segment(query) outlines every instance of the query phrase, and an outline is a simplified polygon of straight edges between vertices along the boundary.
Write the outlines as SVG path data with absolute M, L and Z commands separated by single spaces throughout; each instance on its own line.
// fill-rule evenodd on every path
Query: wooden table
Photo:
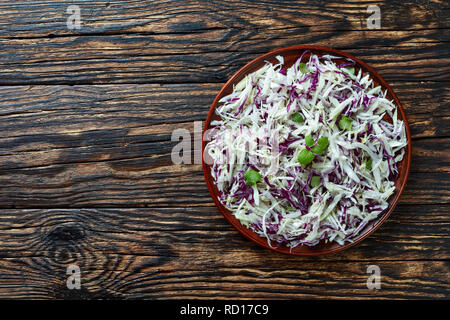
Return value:
M 449 274 L 450 130 L 449 123 L 450 7 L 446 1 L 243 1 L 38 1 L 16 2 L 0 0 L 0 9 L 0 254 L 0 298 L 367 298 L 450 298 Z M 226 80 L 249 60 L 273 49 L 296 44 L 324 45 L 347 51 L 374 66 L 392 86 L 405 107 L 413 137 L 413 157 L 410 177 L 400 203 L 386 223 L 360 245 L 334 255 L 308 258 L 287 256 L 266 250 L 245 239 L 226 222 L 214 205 L 207 190 L 200 165 L 172 165 L 172 131 L 181 127 L 194 133 L 194 121 L 204 121 L 212 100 Z M 381 290 L 369 290 L 366 285 L 368 265 L 378 265 L 381 270 Z M 67 266 L 74 264 L 81 268 L 81 289 L 67 289 Z M 368 5 L 378 5 L 381 10 L 381 29 L 367 29 Z M 69 29 L 67 7 L 74 4 L 81 8 L 81 29 Z

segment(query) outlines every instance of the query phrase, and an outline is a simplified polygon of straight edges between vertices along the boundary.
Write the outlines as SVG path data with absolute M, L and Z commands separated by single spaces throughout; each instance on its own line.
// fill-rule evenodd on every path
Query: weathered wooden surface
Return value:
M 266 297 L 270 294 L 272 298 L 313 297 L 333 297 L 344 298 L 350 294 L 360 297 L 444 297 L 449 288 L 448 281 L 449 252 L 444 250 L 449 240 L 448 230 L 450 226 L 444 205 L 423 205 L 415 206 L 401 205 L 376 235 L 341 254 L 319 258 L 298 258 L 270 252 L 251 243 L 242 237 L 211 207 L 140 209 L 71 209 L 4 210 L 0 222 L 0 240 L 3 244 L 1 252 L 0 274 L 9 274 L 0 296 L 6 298 L 11 290 L 37 297 L 73 295 L 82 294 L 64 291 L 65 286 L 63 264 L 77 263 L 86 275 L 83 282 L 86 298 L 104 294 L 108 298 L 125 297 L 206 297 L 210 295 L 229 297 Z M 383 289 L 377 292 L 366 289 L 366 267 L 371 264 L 378 264 L 383 272 Z M 27 292 L 22 288 L 25 282 Z
M 449 263 L 450 145 L 449 119 L 450 115 L 450 8 L 445 1 L 328 2 L 320 1 L 88 1 L 32 1 L 13 3 L 0 0 L 0 241 L 0 298 L 373 298 L 448 298 L 450 291 Z M 172 130 L 186 128 L 194 135 L 194 121 L 204 121 L 211 102 L 223 83 L 241 66 L 260 54 L 278 47 L 306 43 L 330 46 L 348 51 L 374 66 L 392 86 L 405 107 L 413 138 L 413 161 L 407 186 L 398 206 L 386 223 L 374 234 L 357 246 L 338 254 L 312 258 L 290 257 L 260 248 L 242 237 L 222 218 L 209 196 L 199 164 L 173 165 L 169 154 L 176 143 L 171 141 Z M 78 264 L 82 272 L 82 290 L 67 290 L 66 266 Z M 367 5 L 378 4 L 382 11 L 382 29 L 366 29 Z M 382 290 L 368 291 L 366 268 L 373 263 L 382 271 Z M 67 6 L 80 5 L 82 26 L 79 31 L 66 28 Z

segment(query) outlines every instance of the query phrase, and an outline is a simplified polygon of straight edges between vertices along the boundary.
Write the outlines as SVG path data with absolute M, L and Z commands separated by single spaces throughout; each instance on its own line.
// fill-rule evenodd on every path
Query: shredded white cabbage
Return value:
M 266 63 L 264 67 L 248 75 L 237 84 L 231 94 L 222 98 L 216 111 L 221 120 L 211 123 L 215 129 L 207 146 L 207 152 L 214 161 L 211 172 L 221 196 L 219 200 L 246 226 L 267 239 L 268 243 L 283 244 L 292 248 L 299 245 L 313 246 L 322 241 L 335 241 L 340 244 L 353 240 L 368 222 L 376 218 L 388 208 L 388 199 L 395 192 L 394 182 L 398 173 L 396 163 L 402 160 L 407 140 L 404 123 L 397 119 L 397 109 L 394 103 L 386 98 L 386 91 L 375 85 L 368 75 L 350 69 L 355 63 L 347 58 L 347 63 L 339 65 L 334 60 L 338 57 L 310 55 L 301 65 L 302 56 L 291 68 L 283 69 L 284 59 L 277 56 L 278 64 Z M 305 143 L 306 136 L 312 136 L 316 144 L 319 137 L 327 137 L 329 144 L 322 155 L 313 152 Z M 247 185 L 244 175 L 249 169 L 260 173 L 261 178 L 254 186 Z M 299 164 L 298 155 L 304 148 L 314 154 L 314 160 L 306 165 Z M 349 128 L 343 129 L 339 122 L 345 116 L 352 120 Z M 320 178 L 320 185 L 312 185 L 312 179 L 315 175 Z M 302 115 L 303 122 L 293 121 L 295 113 Z

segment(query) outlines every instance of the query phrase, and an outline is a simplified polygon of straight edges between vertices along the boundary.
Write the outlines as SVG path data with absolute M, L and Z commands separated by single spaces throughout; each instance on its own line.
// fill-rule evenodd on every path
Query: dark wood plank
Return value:
M 212 206 L 212 201 L 205 184 L 203 175 L 199 165 L 186 167 L 149 165 L 150 160 L 140 159 L 134 161 L 63 165 L 15 170 L 0 177 L 0 182 L 2 186 L 0 195 L 1 207 L 6 208 L 57 208 L 68 207 L 72 208 L 89 207 L 148 207 L 169 206 L 173 207 L 188 206 Z M 450 199 L 450 172 L 411 172 L 406 188 L 400 200 L 403 204 L 428 204 L 439 203 L 448 204 Z
M 69 290 L 66 286 L 66 269 L 69 264 L 55 265 L 51 268 L 45 267 L 54 262 L 50 259 L 43 257 L 3 259 L 0 263 L 0 276 L 3 276 L 0 291 L 0 298 L 17 299 L 171 299 L 317 299 L 321 298 L 336 299 L 444 299 L 448 297 L 448 272 L 450 263 L 446 261 L 406 261 L 402 262 L 382 261 L 376 264 L 380 267 L 382 280 L 380 290 L 368 290 L 366 284 L 368 275 L 366 269 L 372 263 L 356 262 L 335 262 L 328 264 L 298 261 L 295 269 L 259 267 L 255 269 L 243 265 L 238 267 L 216 266 L 209 259 L 201 262 L 212 267 L 207 269 L 197 270 L 195 263 L 192 267 L 192 255 L 176 264 L 179 272 L 173 272 L 165 267 L 156 267 L 155 262 L 159 258 L 136 256 L 125 258 L 112 255 L 105 258 L 101 256 L 97 257 L 100 269 L 82 269 L 87 267 L 84 263 L 81 267 L 81 290 Z M 103 268 L 108 263 L 125 266 L 129 270 L 123 271 L 108 271 Z
M 292 268 L 297 258 L 271 252 L 259 247 L 241 236 L 227 222 L 215 207 L 179 207 L 177 208 L 145 208 L 53 209 L 2 209 L 0 218 L 1 242 L 0 257 L 10 258 L 42 256 L 55 259 L 55 250 L 64 250 L 65 243 L 79 244 L 83 246 L 88 244 L 92 247 L 79 247 L 75 253 L 78 260 L 88 253 L 83 251 L 103 251 L 116 254 L 152 255 L 152 251 L 170 247 L 169 251 L 187 254 L 191 252 L 206 251 L 199 255 L 221 255 L 227 252 L 236 252 L 240 254 L 255 255 L 247 251 L 261 251 L 274 256 L 273 260 L 267 262 L 268 267 L 284 262 Z M 450 223 L 447 213 L 448 205 L 417 205 L 401 204 L 394 211 L 386 223 L 369 238 L 351 249 L 335 254 L 310 259 L 324 261 L 339 261 L 422 260 L 427 259 L 446 260 L 450 259 L 448 227 Z M 247 261 L 248 266 L 259 264 L 262 257 Z M 217 252 L 217 247 L 221 248 L 222 252 Z
M 195 33 L 211 29 L 230 29 L 230 33 L 242 29 L 248 34 L 267 29 L 279 30 L 301 28 L 303 32 L 322 30 L 366 30 L 367 9 L 368 5 L 377 5 L 381 8 L 382 28 L 390 30 L 420 30 L 434 28 L 444 28 L 450 25 L 448 4 L 444 1 L 409 0 L 405 1 L 375 1 L 367 0 L 354 2 L 342 1 L 297 0 L 288 2 L 277 0 L 244 1 L 240 0 L 224 1 L 181 1 L 177 0 L 167 1 L 134 1 L 130 0 L 112 1 L 103 0 L 83 1 L 31 1 L 15 3 L 13 7 L 9 1 L 4 0 L 0 2 L 0 37 L 43 37 L 76 34 L 140 33 L 163 34 Z M 68 16 L 67 7 L 75 4 L 80 6 L 82 25 L 81 30 L 69 30 L 66 25 Z
M 149 85 L 140 85 L 124 84 L 126 85 L 24 86 L 0 87 L 0 129 L 4 143 L 3 150 L 13 151 L 20 145 L 20 150 L 30 151 L 34 148 L 25 146 L 33 143 L 32 137 L 27 141 L 25 137 L 34 136 L 35 143 L 48 139 L 54 142 L 61 141 L 62 146 L 72 135 L 73 144 L 65 146 L 87 146 L 82 137 L 82 132 L 90 132 L 94 135 L 102 131 L 107 135 L 115 131 L 136 130 L 129 135 L 138 135 L 140 129 L 142 133 L 167 135 L 176 127 L 192 126 L 191 121 L 204 121 L 211 104 L 223 84 Z M 446 83 L 431 81 L 421 83 L 396 81 L 391 84 L 403 105 L 411 128 L 413 138 L 445 137 L 450 136 L 449 127 L 445 125 L 450 116 L 450 95 Z M 23 144 L 18 141 L 11 143 L 8 139 L 23 137 Z M 100 134 L 94 139 L 101 139 Z M 38 145 L 35 149 L 40 150 Z
M 389 81 L 401 80 L 408 81 L 450 81 L 450 42 L 440 41 L 440 37 L 448 37 L 450 30 L 400 31 L 377 31 L 315 32 L 307 33 L 296 30 L 262 30 L 248 37 L 238 32 L 230 35 L 229 31 L 213 29 L 200 34 L 158 35 L 144 35 L 76 36 L 40 39 L 0 39 L 0 84 L 5 85 L 30 84 L 85 84 L 118 83 L 223 83 L 241 67 L 256 57 L 273 49 L 291 45 L 312 43 L 342 49 L 362 59 L 374 67 Z
M 222 297 L 233 298 L 311 298 L 323 296 L 325 290 L 328 297 L 339 298 L 349 297 L 360 298 L 445 298 L 449 293 L 449 236 L 447 232 L 450 222 L 446 213 L 448 206 L 432 205 L 400 205 L 380 230 L 357 246 L 338 254 L 313 258 L 295 257 L 271 252 L 252 243 L 241 236 L 222 218 L 216 209 L 200 207 L 188 208 L 118 209 L 0 210 L 0 297 L 30 297 L 49 298 L 53 297 L 154 298 Z M 70 264 L 77 264 L 81 268 L 83 290 L 74 292 L 65 288 L 66 268 Z M 376 264 L 381 268 L 382 290 L 376 292 L 366 289 L 367 265 Z
M 0 207 L 85 207 L 148 206 L 213 205 L 205 185 L 200 165 L 174 165 L 171 160 L 171 150 L 178 143 L 170 141 L 173 129 L 186 128 L 194 135 L 193 121 L 203 121 L 211 103 L 220 86 L 214 84 L 161 86 L 155 85 L 60 86 L 1 87 L 0 130 L 4 134 L 0 146 Z M 413 148 L 414 156 L 410 178 L 402 202 L 407 203 L 449 203 L 449 156 L 447 152 L 450 141 L 447 123 L 449 117 L 448 108 L 442 108 L 449 98 L 436 93 L 446 84 L 439 82 L 426 82 L 418 93 L 415 83 L 396 83 L 395 88 L 404 103 L 415 139 Z M 434 182 L 436 178 L 443 179 L 438 187 Z

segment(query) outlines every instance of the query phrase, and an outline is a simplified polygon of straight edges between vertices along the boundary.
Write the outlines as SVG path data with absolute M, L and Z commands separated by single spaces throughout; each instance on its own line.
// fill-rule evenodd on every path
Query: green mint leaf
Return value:
M 352 124 L 353 120 L 352 119 L 345 116 L 342 116 L 338 124 L 341 130 L 351 130 L 352 128 Z
M 346 67 L 348 68 L 343 68 L 348 72 L 346 73 L 353 74 L 354 76 L 355 72 L 355 68 L 353 67 Z
M 323 150 L 327 149 L 327 148 L 329 144 L 329 142 L 328 137 L 320 137 L 317 142 L 318 146 Z
M 308 67 L 307 67 L 305 63 L 304 64 L 303 62 L 299 64 L 299 71 L 304 74 L 309 73 L 310 71 Z
M 366 169 L 370 171 L 371 169 L 372 171 L 372 159 L 370 159 L 366 161 L 365 165 Z
M 314 140 L 311 135 L 309 135 L 305 137 L 305 142 L 308 147 L 312 147 L 314 144 L 315 143 Z
M 311 187 L 314 187 L 312 188 L 319 186 L 321 183 L 321 178 L 318 176 L 313 176 L 310 183 Z
M 318 145 L 315 145 L 315 146 L 310 149 L 314 152 L 313 153 L 320 155 L 322 155 L 324 150 Z
M 244 178 L 246 182 L 247 185 L 252 186 L 261 181 L 261 177 L 260 173 L 252 169 L 248 169 L 244 174 Z
M 292 115 L 291 120 L 297 123 L 301 123 L 304 122 L 304 119 L 302 115 L 298 112 L 297 112 Z
M 299 163 L 303 166 L 305 166 L 312 162 L 315 156 L 312 152 L 306 149 L 303 149 L 299 154 L 297 159 Z

